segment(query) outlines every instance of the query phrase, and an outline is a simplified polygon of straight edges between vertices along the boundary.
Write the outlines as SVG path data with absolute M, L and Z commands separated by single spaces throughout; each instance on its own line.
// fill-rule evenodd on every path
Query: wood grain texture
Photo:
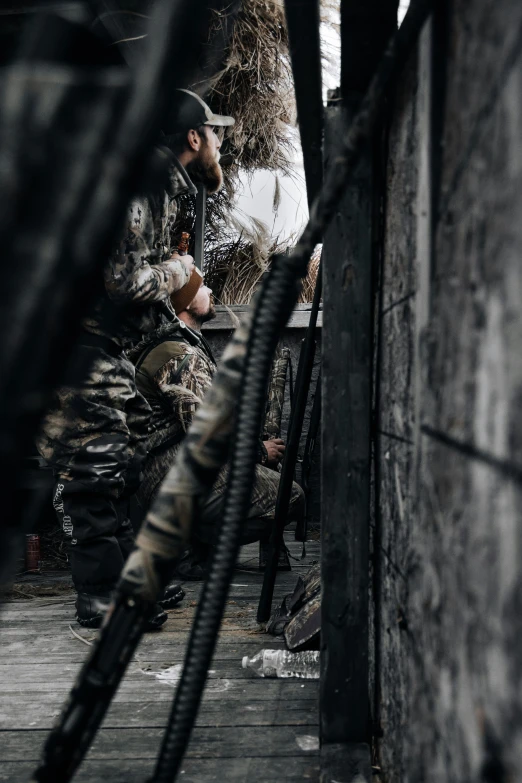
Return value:
M 364 743 L 348 743 L 346 744 L 326 744 L 321 751 L 321 768 L 320 783 L 372 783 L 371 756 L 370 746 Z
M 403 632 L 408 593 L 407 571 L 412 523 L 413 493 L 414 386 L 415 376 L 415 294 L 417 281 L 416 260 L 417 149 L 418 123 L 416 102 L 417 80 L 417 58 L 414 54 L 405 70 L 395 100 L 388 141 L 389 158 L 386 177 L 386 203 L 381 308 L 378 326 L 380 333 L 379 379 L 376 446 L 378 507 L 376 511 L 373 567 L 375 571 L 373 585 L 379 594 L 375 596 L 375 658 L 379 669 L 374 673 L 377 701 L 375 705 L 377 763 L 386 771 L 386 783 L 402 783 L 404 776 L 404 727 L 409 711 L 408 688 L 409 652 L 407 635 Z
M 463 177 L 467 176 L 469 162 L 474 156 L 478 139 L 483 133 L 485 124 L 497 111 L 499 97 L 513 72 L 519 70 L 519 60 L 522 43 L 522 27 L 520 15 L 520 4 L 515 0 L 454 0 L 449 6 L 449 53 L 446 86 L 446 97 L 442 167 L 442 185 L 441 210 L 445 211 L 449 200 Z M 503 129 L 513 142 L 517 139 L 516 127 Z M 512 105 L 514 109 L 519 103 L 519 94 Z
M 323 499 L 322 544 L 321 727 L 322 743 L 365 742 L 368 731 L 368 561 L 370 494 L 370 427 L 372 311 L 371 286 L 372 232 L 372 168 L 370 151 L 367 150 L 355 172 L 325 235 L 324 252 L 324 300 L 330 316 L 323 330 L 322 401 L 322 495 Z M 339 107 L 328 107 L 326 116 L 325 163 L 335 158 L 337 144 L 347 119 Z
M 416 288 L 415 247 L 417 187 L 417 120 L 415 95 L 417 86 L 417 57 L 415 51 L 404 71 L 400 84 L 393 98 L 393 114 L 388 139 L 388 160 L 386 176 L 386 201 L 383 278 L 383 314 L 387 313 L 398 304 L 413 296 Z
M 281 700 L 276 698 L 272 701 L 255 700 L 249 697 L 242 702 L 235 701 L 223 703 L 223 699 L 205 702 L 205 706 L 198 716 L 196 726 L 209 728 L 234 727 L 240 721 L 243 726 L 315 726 L 317 722 L 317 699 L 295 700 Z M 22 697 L 18 697 L 15 704 L 10 704 L 8 710 L 0 709 L 0 729 L 6 730 L 51 729 L 55 719 L 59 716 L 63 702 L 63 694 L 52 694 L 45 702 L 37 701 L 29 694 Z M 141 702 L 131 702 L 120 699 L 112 705 L 104 722 L 105 728 L 132 728 L 136 727 L 157 728 L 165 728 L 170 710 L 170 702 L 157 700 L 153 698 L 146 698 Z
M 416 194 L 422 142 L 414 130 L 419 127 L 416 64 L 412 62 L 394 106 L 389 152 L 381 374 L 379 460 L 381 541 L 379 593 L 379 630 L 380 736 L 376 742 L 382 779 L 387 783 L 407 781 L 434 783 L 506 782 L 522 779 L 522 723 L 520 684 L 522 680 L 521 568 L 522 454 L 522 268 L 520 262 L 522 246 L 522 6 L 514 0 L 458 0 L 448 3 L 445 105 L 434 105 L 443 131 L 440 163 L 441 190 L 433 209 L 433 260 L 424 291 L 424 312 L 417 314 L 420 254 L 414 248 L 417 229 Z M 421 433 L 415 459 L 415 432 Z M 415 379 L 423 381 L 416 394 Z
M 280 759 L 266 758 L 261 756 L 219 759 L 185 759 L 179 778 L 185 783 L 223 783 L 223 781 L 243 781 L 247 783 L 258 781 L 265 783 L 281 783 L 281 781 L 319 781 L 319 763 L 317 758 L 309 758 L 299 755 Z M 144 781 L 152 775 L 154 768 L 152 759 L 109 760 L 98 761 L 93 759 L 88 761 L 75 776 L 75 783 L 98 783 L 102 780 L 108 780 L 112 783 L 128 783 L 133 780 Z M 28 762 L 4 762 L 0 767 L 0 781 L 8 783 L 26 783 L 35 766 Z
M 241 658 L 265 648 L 283 648 L 283 642 L 264 633 L 254 620 L 262 573 L 256 570 L 257 545 L 242 548 L 232 583 L 222 628 L 181 778 L 202 783 L 225 780 L 270 783 L 283 779 L 319 781 L 318 737 L 318 685 L 317 681 L 262 679 L 241 667 Z M 84 640 L 93 641 L 97 632 L 77 627 L 73 619 L 74 605 L 70 595 L 58 600 L 13 601 L 4 606 L 0 621 L 0 780 L 19 781 L 29 779 L 37 764 L 43 743 L 59 713 L 89 648 L 70 633 L 70 622 Z M 175 692 L 176 678 L 184 658 L 188 635 L 201 590 L 201 584 L 185 583 L 186 597 L 179 607 L 169 613 L 169 620 L 161 631 L 144 635 L 90 752 L 76 779 L 83 782 L 105 779 L 133 783 L 146 779 L 151 773 Z M 303 574 L 318 555 L 318 542 L 311 542 L 307 559 L 295 562 L 294 571 L 278 574 L 277 588 L 278 600 L 292 590 L 299 574 Z M 301 554 L 300 545 L 289 541 L 292 554 Z
M 205 333 L 214 331 L 231 330 L 235 328 L 236 324 L 234 317 L 241 319 L 242 315 L 249 309 L 249 305 L 234 305 L 228 306 L 220 305 L 216 305 L 216 317 L 212 320 L 207 322 L 202 328 Z M 288 329 L 303 329 L 308 326 L 311 307 L 311 303 L 305 303 L 296 305 L 285 328 Z M 317 327 L 321 328 L 323 324 L 323 314 L 321 305 L 321 309 L 318 314 Z
M 269 758 L 291 757 L 299 755 L 317 756 L 317 750 L 305 751 L 300 749 L 298 739 L 311 734 L 310 730 L 299 727 L 245 727 L 237 726 L 222 728 L 195 728 L 192 734 L 192 740 L 187 751 L 187 758 L 240 758 L 247 755 Z M 120 759 L 123 755 L 125 759 L 155 759 L 164 729 L 138 727 L 140 728 L 104 729 L 99 734 L 88 753 L 88 760 Z M 29 732 L 5 732 L 2 737 L 2 746 L 0 750 L 0 761 L 30 760 L 38 761 L 40 749 L 47 736 L 47 731 L 33 730 Z
M 410 760 L 412 774 L 433 782 L 441 769 L 450 783 L 471 780 L 517 780 L 522 774 L 520 695 L 522 644 L 520 605 L 522 582 L 520 570 L 520 517 L 522 497 L 521 484 L 482 459 L 481 455 L 517 465 L 522 464 L 521 416 L 522 384 L 520 295 L 522 290 L 520 251 L 522 244 L 522 187 L 520 98 L 522 94 L 522 62 L 520 42 L 522 11 L 520 4 L 506 0 L 498 3 L 456 3 L 450 29 L 450 68 L 454 78 L 448 82 L 447 117 L 444 147 L 440 218 L 436 233 L 428 348 L 424 355 L 427 384 L 422 419 L 447 438 L 447 444 L 423 436 L 418 491 L 419 513 L 412 540 L 413 563 L 408 619 L 416 655 L 412 657 L 412 727 L 417 744 Z M 468 451 L 458 451 L 459 444 L 469 446 Z

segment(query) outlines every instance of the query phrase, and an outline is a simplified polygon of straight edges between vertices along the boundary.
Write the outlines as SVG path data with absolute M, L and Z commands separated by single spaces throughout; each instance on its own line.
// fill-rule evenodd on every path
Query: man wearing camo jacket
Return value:
M 151 405 L 152 417 L 149 438 L 149 455 L 145 464 L 143 481 L 137 494 L 145 512 L 150 505 L 177 452 L 198 407 L 211 384 L 217 368 L 210 348 L 201 332 L 202 325 L 215 316 L 210 290 L 204 283 L 200 271 L 196 268 L 185 286 L 170 297 L 181 322 L 163 327 L 152 333 L 133 349 L 131 356 L 137 368 L 136 378 L 138 387 Z M 241 530 L 241 543 L 245 544 L 261 541 L 262 553 L 266 549 L 273 525 L 280 475 L 275 469 L 283 457 L 285 448 L 282 438 L 272 436 L 259 443 L 258 461 L 249 510 Z M 177 567 L 177 577 L 186 580 L 197 580 L 206 578 L 209 553 L 216 537 L 223 511 L 229 469 L 226 465 L 220 472 L 211 493 L 200 508 L 190 545 Z M 302 520 L 305 510 L 304 493 L 294 481 L 286 524 Z M 284 555 L 281 564 L 288 565 Z
M 150 408 L 136 387 L 134 367 L 125 353 L 152 331 L 177 320 L 169 297 L 186 284 L 194 267 L 192 257 L 178 255 L 174 226 L 177 209 L 176 201 L 183 193 L 196 193 L 191 176 L 206 185 L 209 192 L 214 192 L 221 186 L 222 176 L 219 161 L 220 138 L 214 129 L 233 124 L 233 118 L 214 115 L 206 104 L 191 92 L 181 91 L 183 98 L 172 121 L 176 136 L 166 135 L 158 154 L 166 156 L 168 164 L 168 182 L 163 192 L 142 194 L 130 204 L 123 237 L 104 270 L 104 292 L 86 321 L 69 375 L 71 380 L 59 389 L 45 419 L 37 444 L 40 452 L 52 466 L 56 479 L 53 504 L 69 543 L 69 558 L 73 580 L 77 593 L 76 618 L 85 627 L 98 627 L 134 540 L 128 511 L 129 499 L 139 485 L 142 465 L 146 456 Z M 175 605 L 184 595 L 179 585 L 171 585 L 148 623 L 151 628 L 159 627 L 168 619 L 164 609 Z M 169 142 L 172 138 L 177 143 L 174 152 Z

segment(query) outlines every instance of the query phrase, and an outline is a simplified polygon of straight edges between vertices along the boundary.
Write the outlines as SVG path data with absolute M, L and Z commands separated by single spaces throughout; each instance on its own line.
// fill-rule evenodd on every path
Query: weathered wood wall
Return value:
M 414 307 L 416 283 L 415 257 L 416 231 L 417 165 L 416 160 L 417 130 L 416 102 L 417 78 L 415 55 L 404 73 L 402 84 L 395 98 L 394 114 L 389 133 L 389 160 L 386 173 L 384 257 L 376 334 L 378 384 L 376 400 L 375 485 L 376 490 L 373 546 L 375 571 L 375 719 L 382 736 L 379 761 L 392 783 L 402 783 L 404 736 L 403 720 L 408 703 L 408 672 L 412 651 L 405 629 L 408 589 L 407 571 L 413 514 L 414 362 Z
M 377 760 L 385 783 L 497 783 L 522 780 L 522 129 L 522 5 L 519 0 L 454 0 L 448 2 L 447 73 L 444 104 L 435 102 L 435 124 L 442 119 L 442 151 L 433 171 L 433 254 L 431 262 L 418 250 L 417 233 L 421 156 L 418 112 L 426 85 L 419 78 L 417 55 L 412 58 L 395 101 L 389 139 L 386 199 L 383 286 L 378 322 L 380 338 L 374 539 L 375 565 L 375 628 Z M 421 332 L 414 321 L 427 317 L 426 327 Z M 416 379 L 421 379 L 419 394 L 415 394 Z

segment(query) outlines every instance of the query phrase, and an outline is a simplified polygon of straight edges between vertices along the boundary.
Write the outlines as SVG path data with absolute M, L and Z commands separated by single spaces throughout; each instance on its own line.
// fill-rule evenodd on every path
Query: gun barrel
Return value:
M 109 622 L 103 626 L 100 636 L 89 658 L 84 665 L 83 669 L 59 719 L 44 747 L 42 763 L 32 778 L 39 783 L 66 783 L 71 779 L 82 760 L 109 706 L 142 634 L 151 606 L 148 602 L 137 601 L 134 597 L 119 595 L 108 610 Z

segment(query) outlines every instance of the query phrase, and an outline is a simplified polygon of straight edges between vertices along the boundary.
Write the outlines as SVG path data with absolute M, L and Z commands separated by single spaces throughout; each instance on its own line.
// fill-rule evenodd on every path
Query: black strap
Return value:
M 293 366 L 291 358 L 289 360 L 289 384 L 290 406 L 290 410 L 293 406 L 294 394 L 294 377 Z
M 214 357 L 210 346 L 207 340 L 201 334 L 199 335 L 200 341 L 200 346 L 205 352 L 210 359 L 214 364 L 218 364 L 217 363 Z

